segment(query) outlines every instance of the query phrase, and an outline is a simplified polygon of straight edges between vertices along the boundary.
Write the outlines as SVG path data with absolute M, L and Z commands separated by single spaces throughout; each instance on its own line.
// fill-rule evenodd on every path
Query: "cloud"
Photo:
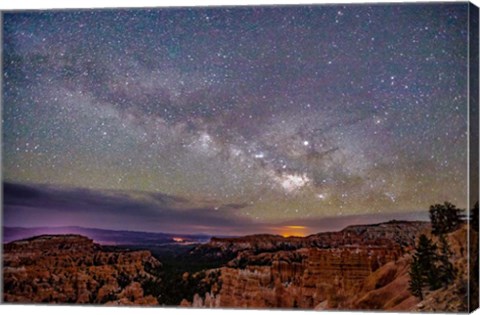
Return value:
M 302 218 L 276 222 L 264 222 L 254 221 L 241 215 L 239 211 L 246 208 L 248 204 L 236 203 L 213 206 L 200 205 L 196 202 L 179 197 L 156 193 L 109 191 L 54 187 L 44 185 L 22 184 L 6 182 L 4 186 L 4 226 L 40 227 L 68 226 L 72 225 L 97 228 L 192 234 L 201 233 L 212 235 L 243 235 L 263 232 L 277 234 L 279 230 L 286 226 L 304 226 L 303 234 L 312 234 L 324 231 L 338 230 L 349 225 L 378 223 L 394 219 L 417 220 L 428 220 L 427 212 L 414 212 L 326 217 L 321 218 L 317 217 Z
M 216 229 L 240 228 L 248 226 L 251 222 L 246 218 L 241 217 L 236 214 L 237 210 L 244 208 L 247 204 L 227 204 L 214 207 L 189 201 L 183 198 L 156 193 L 106 191 L 72 188 L 62 188 L 43 185 L 30 185 L 6 182 L 4 186 L 4 225 L 18 226 L 82 225 L 88 227 L 119 229 L 136 229 L 148 231 L 167 232 L 205 232 L 209 230 L 213 233 Z

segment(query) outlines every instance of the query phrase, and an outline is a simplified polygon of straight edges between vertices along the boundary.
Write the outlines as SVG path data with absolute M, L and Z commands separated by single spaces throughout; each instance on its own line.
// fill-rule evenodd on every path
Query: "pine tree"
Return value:
M 423 300 L 423 286 L 424 288 L 423 272 L 422 268 L 416 256 L 414 256 L 413 259 L 409 273 L 410 276 L 409 287 L 410 292 L 415 296 Z
M 437 248 L 435 244 L 426 235 L 422 234 L 419 238 L 415 253 L 412 258 L 412 263 L 410 269 L 410 290 L 412 294 L 422 299 L 423 299 L 423 288 L 428 285 L 431 290 L 439 289 L 441 283 L 438 277 L 436 263 L 438 259 L 436 252 Z
M 430 206 L 429 214 L 432 226 L 432 234 L 437 235 L 447 233 L 454 231 L 459 228 L 459 227 L 464 220 L 465 219 L 463 214 L 464 210 L 458 208 L 450 202 L 446 202 L 443 204 L 437 204 Z
M 438 257 L 439 263 L 438 272 L 438 276 L 442 284 L 446 287 L 454 281 L 456 274 L 456 270 L 453 265 L 449 260 L 452 254 L 445 237 L 442 233 L 439 238 L 440 244 L 440 253 Z
M 426 282 L 429 286 L 430 290 L 434 290 L 438 289 L 441 285 L 441 283 L 438 277 L 438 272 L 437 265 L 438 257 L 436 253 L 437 251 L 437 246 L 433 242 L 433 241 L 424 235 L 421 235 L 419 240 L 418 253 L 418 258 L 421 265 L 424 271 L 424 275 Z

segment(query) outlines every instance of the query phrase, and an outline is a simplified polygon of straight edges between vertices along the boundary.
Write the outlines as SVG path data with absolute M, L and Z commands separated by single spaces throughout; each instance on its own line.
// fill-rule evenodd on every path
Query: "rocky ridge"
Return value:
M 294 250 L 302 248 L 320 248 L 324 249 L 335 248 L 352 248 L 360 246 L 378 246 L 387 248 L 394 247 L 400 247 L 407 249 L 415 245 L 415 238 L 418 231 L 426 229 L 430 223 L 418 221 L 393 221 L 378 224 L 366 225 L 358 225 L 350 226 L 338 232 L 327 232 L 315 234 L 305 237 L 285 237 L 278 235 L 260 234 L 234 238 L 219 238 L 213 237 L 210 242 L 199 246 L 192 252 L 193 255 L 198 254 L 214 257 L 229 256 L 235 257 L 241 252 L 257 253 L 266 252 L 273 252 L 281 250 Z
M 209 243 L 197 247 L 192 253 L 215 256 L 229 255 L 234 256 L 226 266 L 218 269 L 220 274 L 214 290 L 204 297 L 196 295 L 192 301 L 183 301 L 183 305 L 215 307 L 285 308 L 324 309 L 385 309 L 394 308 L 411 297 L 409 293 L 386 305 L 372 302 L 367 293 L 385 286 L 403 275 L 402 285 L 408 285 L 408 280 L 405 276 L 409 263 L 405 255 L 415 247 L 417 235 L 429 228 L 429 223 L 420 222 L 392 221 L 384 224 L 351 226 L 339 232 L 319 233 L 304 238 L 267 235 L 260 235 L 237 238 L 214 239 Z

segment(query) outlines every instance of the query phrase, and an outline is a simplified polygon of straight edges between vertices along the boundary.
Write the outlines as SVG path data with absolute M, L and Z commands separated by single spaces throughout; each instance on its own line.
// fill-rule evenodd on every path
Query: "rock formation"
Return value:
M 371 309 L 378 309 L 380 305 L 372 303 L 362 290 L 372 291 L 384 286 L 396 279 L 396 284 L 408 287 L 408 262 L 403 256 L 414 247 L 417 234 L 427 229 L 430 224 L 423 222 L 406 222 L 394 221 L 375 225 L 350 226 L 339 232 L 320 233 L 303 238 L 262 235 L 225 239 L 215 238 L 209 243 L 198 247 L 193 252 L 211 256 L 236 255 L 225 267 L 219 268 L 220 274 L 217 292 L 211 292 L 208 297 L 209 303 L 205 303 L 199 295 L 192 303 L 196 306 L 208 306 L 264 308 L 279 307 L 283 308 L 350 309 L 358 308 Z M 391 305 L 386 305 L 393 308 L 410 297 L 408 290 L 404 298 L 391 297 Z M 356 297 L 359 301 L 353 301 L 351 297 Z M 389 269 L 379 269 L 388 265 Z M 189 301 L 184 301 L 184 305 L 188 305 Z M 358 297 L 359 291 L 364 294 Z
M 85 237 L 76 235 L 63 235 L 53 236 L 45 235 L 4 245 L 3 261 L 4 283 L 4 302 L 41 303 L 54 303 L 137 304 L 145 304 L 154 305 L 158 303 L 155 297 L 143 295 L 142 283 L 157 278 L 150 272 L 161 267 L 161 263 L 152 256 L 149 251 L 122 251 L 108 250 L 96 244 L 91 240 Z
M 179 270 L 177 282 L 165 280 L 173 275 L 164 272 L 160 280 L 161 263 L 147 251 L 127 251 L 98 245 L 88 238 L 75 235 L 53 236 L 41 236 L 4 245 L 4 301 L 9 302 L 36 303 L 93 303 L 115 305 L 146 305 L 167 304 L 169 300 L 164 297 L 169 292 L 179 294 L 174 304 L 187 307 L 280 308 L 415 311 L 466 311 L 468 290 L 467 229 L 466 225 L 446 236 L 451 252 L 451 261 L 457 271 L 455 281 L 451 284 L 434 291 L 425 292 L 423 302 L 409 292 L 409 269 L 418 236 L 423 233 L 438 243 L 438 238 L 430 233 L 430 223 L 419 222 L 391 221 L 383 224 L 351 226 L 337 232 L 321 233 L 303 237 L 284 237 L 272 235 L 257 235 L 234 238 L 213 238 L 209 243 L 197 246 L 186 256 L 192 260 L 201 257 L 221 261 L 218 268 Z M 478 232 L 471 232 L 470 239 L 478 238 Z

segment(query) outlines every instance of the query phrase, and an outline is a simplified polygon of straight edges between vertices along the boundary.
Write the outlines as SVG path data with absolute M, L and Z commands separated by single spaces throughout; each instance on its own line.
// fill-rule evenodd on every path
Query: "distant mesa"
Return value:
M 12 227 L 4 227 L 3 232 L 3 242 L 6 243 L 43 234 L 73 234 L 82 235 L 92 239 L 97 243 L 105 245 L 136 245 L 140 244 L 146 246 L 155 246 L 173 243 L 204 243 L 210 240 L 210 236 L 206 235 L 185 235 L 162 233 L 143 232 L 133 231 L 123 231 L 89 228 L 71 226 L 69 227 L 40 227 L 34 228 Z M 179 242 L 180 238 L 183 241 Z

